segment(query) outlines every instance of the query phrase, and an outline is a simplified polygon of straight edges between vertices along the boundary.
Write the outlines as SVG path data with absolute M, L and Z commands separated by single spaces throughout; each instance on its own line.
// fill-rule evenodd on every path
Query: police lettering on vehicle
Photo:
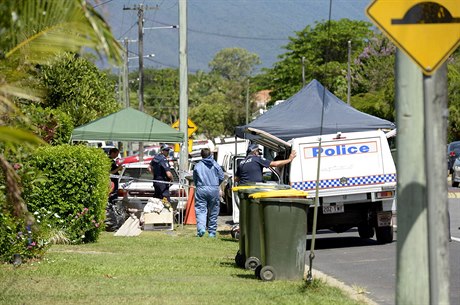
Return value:
M 320 153 L 322 157 L 327 157 L 345 155 L 351 155 L 369 153 L 377 151 L 377 146 L 376 142 L 370 142 L 368 143 L 345 144 L 339 145 L 326 145 L 319 148 L 318 146 L 312 147 L 306 147 L 304 150 L 306 158 L 316 158 Z

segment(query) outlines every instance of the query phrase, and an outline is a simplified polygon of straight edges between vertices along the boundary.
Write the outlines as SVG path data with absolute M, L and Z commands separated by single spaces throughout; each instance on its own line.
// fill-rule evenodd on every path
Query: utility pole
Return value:
M 348 83 L 347 98 L 347 104 L 349 105 L 351 104 L 350 100 L 351 94 L 351 57 L 351 40 L 349 40 L 348 43 L 348 60 L 347 79 Z
M 401 51 L 397 49 L 396 60 L 396 97 L 398 134 L 397 138 L 398 196 L 397 220 L 398 226 L 397 259 L 397 281 L 396 304 L 449 304 L 449 270 L 447 192 L 445 173 L 445 154 L 447 118 L 447 69 L 445 64 L 431 76 L 424 76 L 419 68 Z M 414 154 L 418 156 L 415 161 Z
M 138 93 L 139 101 L 139 110 L 143 112 L 144 110 L 144 93 L 143 56 L 143 34 L 144 14 L 144 10 L 154 9 L 158 9 L 158 5 L 154 7 L 144 6 L 144 4 L 135 5 L 133 8 L 123 7 L 123 10 L 138 10 L 138 45 L 139 67 L 139 89 Z M 143 142 L 139 142 L 139 160 L 143 161 Z
M 179 0 L 179 59 L 180 97 L 180 110 L 179 129 L 184 135 L 184 141 L 180 151 L 180 175 L 181 183 L 185 183 L 185 174 L 188 169 L 188 75 L 187 52 L 187 0 Z
M 139 68 L 139 110 L 143 112 L 144 110 L 144 95 L 143 62 L 143 34 L 144 12 L 144 6 L 143 4 L 139 4 L 138 11 L 138 46 Z

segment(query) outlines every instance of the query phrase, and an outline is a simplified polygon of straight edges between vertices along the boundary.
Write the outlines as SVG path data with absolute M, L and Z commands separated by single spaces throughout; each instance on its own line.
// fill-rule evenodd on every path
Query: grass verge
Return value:
M 220 234 L 217 239 L 195 237 L 195 226 L 187 226 L 172 231 L 143 231 L 139 237 L 116 237 L 111 233 L 104 232 L 97 243 L 77 246 L 65 245 L 53 246 L 42 261 L 31 262 L 15 267 L 9 264 L 0 265 L 0 304 L 49 304 L 153 304 L 166 305 L 173 304 L 202 305 L 249 304 L 253 305 L 282 304 L 294 305 L 299 304 L 366 304 L 350 298 L 337 288 L 329 286 L 319 279 L 308 285 L 303 281 L 283 281 L 263 282 L 255 278 L 254 272 L 236 267 L 234 257 L 238 249 L 238 242 L 226 234 Z

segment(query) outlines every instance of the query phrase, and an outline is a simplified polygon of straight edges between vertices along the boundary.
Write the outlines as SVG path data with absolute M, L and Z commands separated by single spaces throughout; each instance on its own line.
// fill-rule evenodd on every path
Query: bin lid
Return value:
M 302 191 L 295 189 L 287 189 L 283 190 L 277 190 L 262 192 L 257 192 L 250 195 L 248 197 L 256 199 L 261 198 L 307 198 L 308 194 L 308 192 Z
M 245 185 L 241 185 L 232 187 L 232 191 L 236 192 L 237 191 L 248 190 L 265 189 L 282 190 L 291 189 L 291 186 L 289 185 L 272 184 L 260 183 L 261 184 Z

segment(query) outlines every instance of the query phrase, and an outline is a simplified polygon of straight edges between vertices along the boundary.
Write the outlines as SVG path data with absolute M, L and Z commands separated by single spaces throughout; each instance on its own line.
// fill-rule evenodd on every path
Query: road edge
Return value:
M 319 279 L 329 285 L 340 289 L 347 295 L 354 300 L 360 301 L 368 305 L 380 305 L 365 295 L 369 292 L 359 292 L 355 289 L 344 283 L 318 270 L 314 269 L 312 271 L 313 278 Z M 308 265 L 307 268 L 308 270 Z

